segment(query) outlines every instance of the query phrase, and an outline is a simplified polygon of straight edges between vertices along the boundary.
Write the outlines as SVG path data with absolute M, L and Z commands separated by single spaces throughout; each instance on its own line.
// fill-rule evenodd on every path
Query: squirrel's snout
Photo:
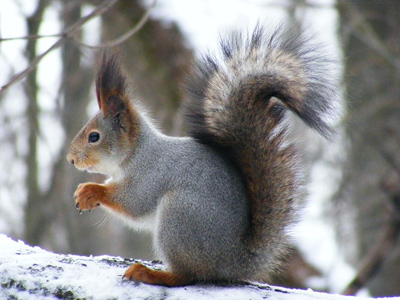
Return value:
M 70 164 L 71 163 L 73 166 L 74 164 L 74 159 L 72 158 L 70 153 L 69 152 L 66 158 Z

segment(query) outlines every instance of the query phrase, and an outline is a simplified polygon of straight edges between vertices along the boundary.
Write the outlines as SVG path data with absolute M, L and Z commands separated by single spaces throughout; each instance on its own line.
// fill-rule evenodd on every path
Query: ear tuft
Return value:
M 111 114 L 114 115 L 112 111 L 108 112 L 108 108 L 117 109 L 117 110 L 121 108 L 121 104 L 125 107 L 124 101 L 127 97 L 126 96 L 126 85 L 127 79 L 121 69 L 120 63 L 117 52 L 106 51 L 103 56 L 102 63 L 97 75 L 96 84 L 96 92 L 99 109 L 102 111 L 104 116 Z M 108 103 L 111 98 L 118 98 L 120 103 L 117 103 L 116 100 L 111 100 L 111 102 L 116 102 L 109 105 Z

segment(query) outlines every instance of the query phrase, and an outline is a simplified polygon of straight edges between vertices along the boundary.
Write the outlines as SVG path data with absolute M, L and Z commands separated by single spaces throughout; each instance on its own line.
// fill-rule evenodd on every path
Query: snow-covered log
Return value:
M 176 288 L 168 288 L 121 280 L 127 267 L 138 260 L 107 256 L 92 256 L 88 257 L 72 255 L 55 254 L 36 247 L 31 247 L 20 241 L 16 242 L 4 235 L 0 235 L 0 299 L 135 299 L 262 299 L 297 300 L 316 299 L 349 300 L 356 298 L 299 290 L 294 290 L 271 286 L 264 284 L 230 285 L 231 286 L 201 284 Z M 162 264 L 155 262 L 149 263 L 141 262 L 154 268 L 162 268 Z

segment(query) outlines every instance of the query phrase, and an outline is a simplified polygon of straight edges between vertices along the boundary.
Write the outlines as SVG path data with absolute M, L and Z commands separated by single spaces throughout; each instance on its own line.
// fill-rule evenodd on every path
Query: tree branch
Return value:
M 395 220 L 389 224 L 388 224 L 381 236 L 375 245 L 364 258 L 358 271 L 357 274 L 344 291 L 344 295 L 355 295 L 362 287 L 366 286 L 367 282 L 373 278 L 381 269 L 383 265 L 387 258 L 393 250 L 397 239 L 399 235 L 400 231 L 400 224 L 399 220 Z
M 382 184 L 382 189 L 387 195 L 387 208 L 389 215 L 389 220 L 374 247 L 372 247 L 362 261 L 357 273 L 353 280 L 348 285 L 344 292 L 345 295 L 354 295 L 363 287 L 382 269 L 383 265 L 395 248 L 396 242 L 400 235 L 400 190 L 392 187 L 398 187 L 398 181 L 393 184 L 386 183 Z M 390 155 L 380 147 L 377 149 L 388 162 L 392 166 L 399 171 L 396 167 L 396 163 L 391 155 Z
M 52 51 L 56 49 L 62 45 L 67 39 L 72 37 L 84 24 L 93 18 L 100 15 L 104 13 L 120 0 L 106 0 L 101 4 L 88 15 L 82 18 L 75 23 L 67 29 L 60 39 L 44 52 L 41 54 L 35 57 L 26 69 L 19 73 L 13 76 L 13 78 L 6 84 L 1 87 L 0 92 L 0 98 L 5 92 L 5 91 L 17 82 L 23 79 L 28 74 L 33 71 L 43 58 Z
M 76 39 L 74 39 L 75 42 L 82 46 L 92 49 L 102 49 L 109 48 L 122 44 L 141 29 L 147 21 L 149 19 L 150 13 L 155 6 L 158 0 L 154 0 L 152 4 L 145 12 L 137 24 L 131 29 L 124 34 L 120 36 L 120 37 L 97 46 L 89 45 L 80 41 Z
M 354 300 L 353 297 L 335 295 L 305 290 L 283 288 L 260 283 L 214 284 L 199 284 L 188 286 L 171 288 L 160 286 L 154 286 L 137 282 L 122 280 L 122 276 L 127 268 L 134 263 L 141 263 L 151 268 L 161 270 L 165 268 L 161 262 L 149 262 L 132 259 L 124 259 L 120 257 L 104 256 L 89 256 L 65 255 L 48 252 L 37 247 L 31 247 L 20 241 L 16 242 L 5 236 L 0 234 L 0 242 L 3 246 L 0 250 L 0 271 L 1 293 L 6 299 L 35 298 L 80 299 L 163 299 L 255 299 L 286 300 L 296 299 L 311 300 Z
M 33 40 L 45 38 L 51 38 L 63 36 L 66 33 L 57 33 L 59 34 L 41 35 L 31 35 L 19 37 L 1 38 L 1 34 L 0 37 L 0 42 L 14 41 L 17 40 Z
M 72 36 L 73 40 L 80 45 L 92 49 L 101 49 L 113 47 L 122 44 L 141 29 L 150 17 L 150 13 L 157 3 L 157 0 L 154 0 L 152 4 L 145 12 L 142 17 L 139 21 L 134 27 L 118 38 L 107 42 L 97 46 L 91 45 L 85 43 L 80 41 Z M 65 32 L 60 33 L 47 35 L 33 35 L 18 37 L 2 38 L 0 33 L 0 42 L 12 41 L 19 40 L 33 40 L 47 38 L 64 37 L 69 33 Z
M 339 1 L 337 5 L 342 5 L 344 8 L 351 16 L 349 19 L 353 21 L 349 23 L 351 26 L 355 36 L 361 41 L 377 53 L 392 67 L 396 70 L 400 70 L 400 64 L 397 59 L 395 55 L 388 50 L 384 42 L 381 40 L 376 32 L 365 18 L 360 12 L 353 4 L 348 1 Z

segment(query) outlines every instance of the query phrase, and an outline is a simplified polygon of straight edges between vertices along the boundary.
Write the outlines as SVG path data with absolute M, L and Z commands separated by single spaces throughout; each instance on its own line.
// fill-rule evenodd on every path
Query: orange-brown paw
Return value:
M 77 209 L 79 209 L 80 212 L 84 210 L 91 210 L 96 207 L 100 205 L 106 193 L 106 187 L 102 185 L 94 183 L 85 183 L 78 185 L 77 189 L 74 194 L 75 201 Z
M 135 264 L 128 268 L 123 277 L 129 280 L 133 280 L 138 282 L 142 282 L 154 285 L 173 286 L 181 286 L 188 285 L 193 283 L 192 279 L 187 277 L 172 273 L 173 272 L 153 270 L 143 265 L 138 263 L 139 264 Z
M 137 281 L 146 282 L 146 279 L 149 277 L 148 274 L 151 270 L 145 266 L 141 264 L 137 263 L 129 267 L 126 271 L 123 276 L 124 279 L 133 280 Z

